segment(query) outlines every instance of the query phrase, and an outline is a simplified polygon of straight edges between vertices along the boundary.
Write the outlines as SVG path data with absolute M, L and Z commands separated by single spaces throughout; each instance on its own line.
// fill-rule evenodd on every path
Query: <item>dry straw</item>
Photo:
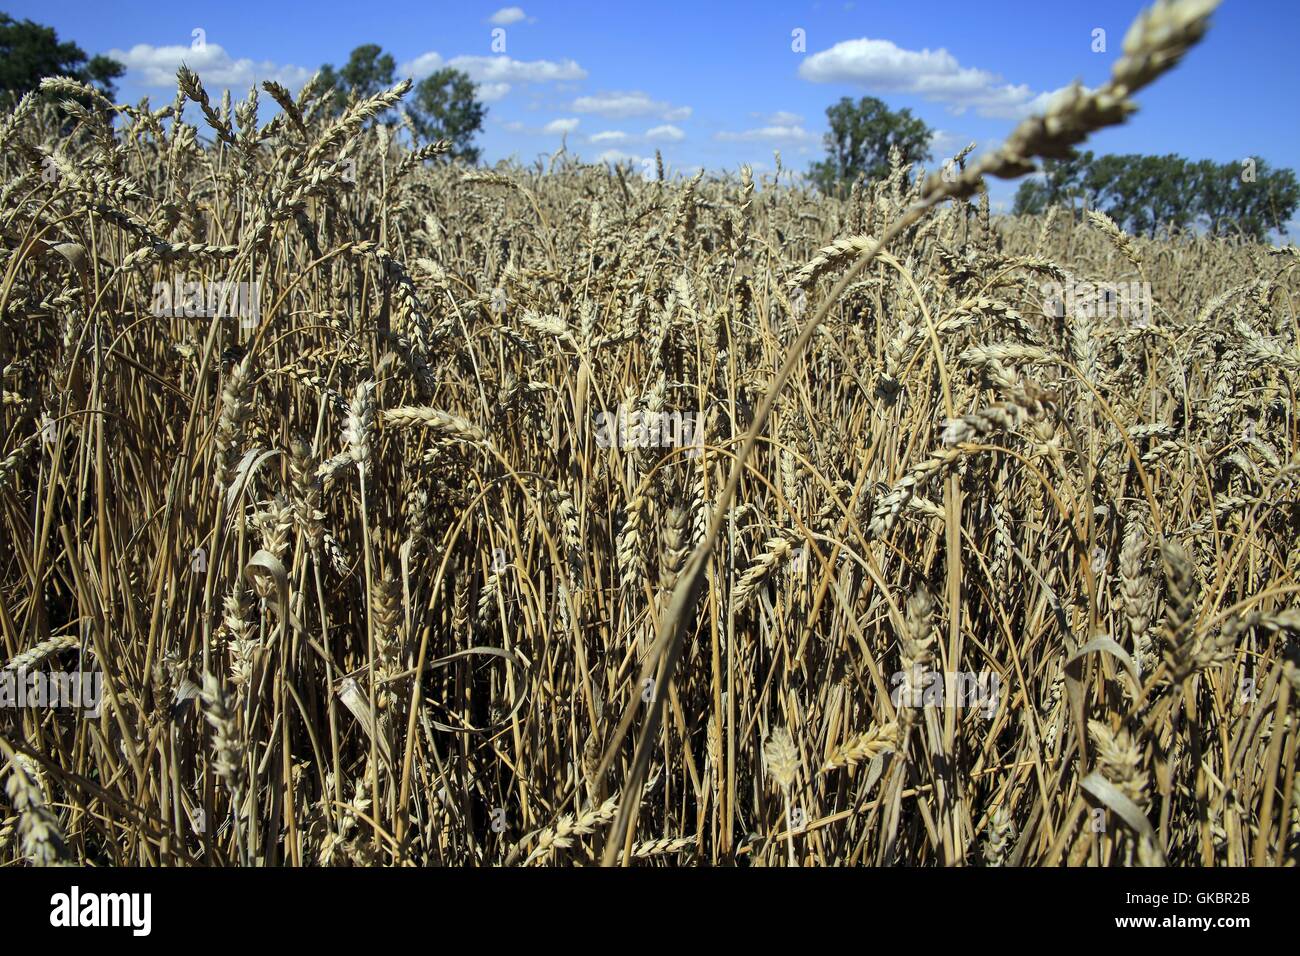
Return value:
M 52 680 L 80 656 L 105 673 L 105 706 L 97 718 L 26 706 L 1 727 L 0 864 L 65 860 L 98 865 L 828 865 L 1295 864 L 1298 605 L 1296 251 L 1190 233 L 1157 239 L 1055 207 L 1042 217 L 998 216 L 984 196 L 987 176 L 1021 176 L 1135 112 L 1134 95 L 1179 61 L 1205 32 L 1212 1 L 1159 2 L 1136 21 L 1105 85 L 1068 88 L 996 148 L 923 171 L 895 155 L 884 177 L 827 197 L 777 171 L 643 177 L 561 153 L 536 166 L 467 170 L 441 141 L 412 141 L 400 110 L 407 83 L 338 105 L 320 78 L 294 94 L 280 85 L 233 102 L 186 69 L 164 108 L 113 104 L 74 81 L 55 79 L 0 119 L 0 208 L 8 241 L 0 251 L 0 521 L 10 560 L 0 566 L 0 676 Z M 1116 270 L 1149 282 L 1154 308 L 1142 327 L 1119 315 L 1045 315 L 1045 283 L 1117 282 Z M 259 321 L 154 315 L 156 282 L 259 283 Z M 600 442 L 595 415 L 618 405 L 637 412 L 699 411 L 702 442 Z M 925 680 L 997 672 L 1008 685 L 996 715 L 926 701 Z

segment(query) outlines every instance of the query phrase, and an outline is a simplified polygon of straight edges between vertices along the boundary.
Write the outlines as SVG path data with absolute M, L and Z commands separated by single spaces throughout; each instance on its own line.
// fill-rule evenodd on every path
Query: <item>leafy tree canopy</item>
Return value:
M 74 42 L 59 40 L 55 30 L 27 19 L 18 21 L 0 12 L 0 97 L 11 100 L 29 91 L 37 89 L 42 78 L 53 76 L 69 76 L 93 85 L 111 100 L 116 94 L 114 81 L 125 73 L 124 65 L 102 54 L 90 57 Z
M 383 52 L 377 44 L 363 44 L 352 51 L 347 63 L 337 72 L 331 64 L 324 64 L 321 68 L 322 80 L 325 86 L 334 89 L 334 108 L 340 113 L 346 106 L 350 93 L 361 99 L 372 96 L 394 84 L 395 61 L 391 55 Z
M 444 139 L 451 143 L 450 156 L 471 163 L 478 162 L 480 151 L 472 142 L 476 134 L 481 132 L 487 109 L 476 97 L 476 86 L 465 73 L 451 68 L 444 68 L 419 81 L 406 108 L 413 128 L 420 138 L 429 141 Z M 347 64 L 337 71 L 328 63 L 321 67 L 322 81 L 334 91 L 334 110 L 342 112 L 350 97 L 365 98 L 393 85 L 395 68 L 394 58 L 375 44 L 365 44 L 353 50 Z
M 471 164 L 477 163 L 481 151 L 472 145 L 473 136 L 482 129 L 486 109 L 475 97 L 475 86 L 466 74 L 451 68 L 443 68 L 420 81 L 415 88 L 413 107 L 410 112 L 413 126 L 424 140 L 446 139 L 452 144 L 450 155 Z
M 930 159 L 929 143 L 933 132 L 907 108 L 893 111 L 879 98 L 864 97 L 857 101 L 845 97 L 826 110 L 831 130 L 824 137 L 827 158 L 812 165 L 809 176 L 823 192 L 833 192 L 863 175 L 870 181 L 888 176 L 890 150 L 897 147 L 905 163 L 925 162 Z
M 1286 234 L 1286 224 L 1300 205 L 1300 189 L 1293 169 L 1273 169 L 1264 159 L 1223 163 L 1210 160 L 1192 161 L 1172 153 L 1160 156 L 1129 154 L 1095 156 L 1090 152 L 1076 152 L 1066 159 L 1045 161 L 1042 178 L 1023 181 L 1016 195 L 1013 214 L 1036 214 L 1055 204 L 1102 209 L 1124 229 L 1135 234 L 1155 235 L 1162 226 L 1205 229 L 1211 236 L 1240 235 L 1262 241 L 1271 230 Z

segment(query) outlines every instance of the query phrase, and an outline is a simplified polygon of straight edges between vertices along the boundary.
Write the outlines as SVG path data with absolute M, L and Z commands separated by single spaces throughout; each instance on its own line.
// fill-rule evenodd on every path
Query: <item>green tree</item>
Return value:
M 1089 151 L 1081 152 L 1073 149 L 1068 157 L 1061 159 L 1046 159 L 1043 164 L 1043 176 L 1038 179 L 1025 179 L 1016 192 L 1013 208 L 1013 215 L 1040 214 L 1050 206 L 1064 204 L 1074 207 L 1076 199 L 1082 198 L 1087 204 L 1088 198 L 1083 178 L 1093 162 L 1093 154 Z
M 1125 154 L 1101 156 L 1091 165 L 1083 179 L 1092 205 L 1101 208 L 1122 227 L 1136 234 L 1154 235 L 1162 225 L 1186 228 L 1196 221 L 1199 211 L 1199 199 L 1190 185 L 1187 160 L 1175 154 L 1155 156 Z
M 830 193 L 853 181 L 861 174 L 871 181 L 888 175 L 890 149 L 897 147 L 905 163 L 924 162 L 932 158 L 928 147 L 933 131 L 908 109 L 892 110 L 882 101 L 873 97 L 863 97 L 856 103 L 846 96 L 826 110 L 831 130 L 823 138 L 828 157 L 811 165 L 810 177 L 823 192 Z
M 472 145 L 473 138 L 482 128 L 487 109 L 476 97 L 476 86 L 465 73 L 451 68 L 444 68 L 419 81 L 406 110 L 416 135 L 427 142 L 446 138 L 452 145 L 448 155 L 474 164 L 478 161 L 480 150 Z M 336 71 L 331 64 L 324 64 L 319 71 L 325 88 L 334 90 L 332 108 L 337 113 L 343 111 L 351 97 L 366 98 L 394 85 L 395 63 L 393 57 L 373 43 L 354 48 L 346 65 Z
M 114 81 L 123 75 L 125 68 L 121 63 L 103 55 L 90 57 L 75 43 L 70 41 L 60 42 L 54 29 L 26 19 L 18 21 L 0 12 L 0 97 L 8 101 L 38 87 L 42 78 L 52 76 L 69 76 L 93 85 L 111 100 L 116 94 Z
M 444 68 L 423 79 L 415 88 L 410 117 L 414 128 L 421 138 L 430 141 L 441 139 L 449 140 L 452 145 L 449 155 L 471 164 L 477 163 L 481 151 L 472 144 L 472 139 L 482 128 L 487 109 L 475 98 L 476 87 L 466 74 L 451 68 Z
M 1056 203 L 1065 202 L 1073 207 L 1076 197 L 1087 208 L 1103 209 L 1119 226 L 1134 234 L 1155 235 L 1161 227 L 1202 228 L 1216 236 L 1236 235 L 1263 241 L 1271 230 L 1286 235 L 1286 225 L 1300 205 L 1300 186 L 1292 169 L 1272 169 L 1266 161 L 1257 158 L 1248 165 L 1240 162 L 1218 163 L 1211 160 L 1192 162 L 1179 155 L 1108 154 L 1099 157 L 1077 152 L 1065 159 L 1045 161 L 1043 177 L 1023 183 L 1017 192 L 1013 209 L 1014 214 L 1037 214 Z
M 1256 159 L 1249 176 L 1239 161 L 1220 164 L 1207 160 L 1192 164 L 1189 168 L 1189 180 L 1200 201 L 1199 211 L 1202 223 L 1210 234 L 1220 236 L 1239 235 L 1262 240 L 1271 229 L 1283 235 L 1287 233 L 1286 225 L 1300 204 L 1300 188 L 1293 170 L 1286 168 L 1273 170 L 1263 159 Z
M 1027 178 L 1020 183 L 1013 201 L 1012 214 L 1016 216 L 1029 215 L 1038 215 L 1044 213 L 1050 205 L 1047 200 L 1047 188 L 1045 182 L 1036 178 Z
M 341 112 L 346 107 L 350 94 L 363 99 L 394 85 L 395 60 L 375 44 L 364 44 L 353 49 L 347 63 L 337 72 L 331 64 L 324 64 L 320 70 L 324 87 L 334 89 L 334 112 Z
M 366 44 L 353 49 L 348 62 L 340 71 L 340 78 L 349 90 L 361 98 L 372 96 L 393 85 L 394 81 L 395 62 L 391 55 L 383 52 L 379 46 L 374 44 Z

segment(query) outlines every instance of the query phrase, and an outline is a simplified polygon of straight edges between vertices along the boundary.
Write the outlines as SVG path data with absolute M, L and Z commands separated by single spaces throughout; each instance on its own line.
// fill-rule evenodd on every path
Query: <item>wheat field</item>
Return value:
M 923 173 L 895 161 L 891 176 L 827 198 L 785 173 L 684 176 L 583 164 L 562 152 L 533 164 L 474 168 L 439 160 L 446 143 L 409 148 L 398 86 L 331 116 L 316 85 L 215 101 L 187 69 L 170 107 L 120 106 L 70 80 L 53 78 L 0 121 L 0 362 L 4 363 L 0 468 L 0 676 L 99 674 L 101 698 L 93 713 L 30 704 L 0 708 L 0 862 L 99 865 L 724 866 L 1295 865 L 1300 858 L 1298 736 L 1300 264 L 1296 249 L 1179 234 L 1131 238 L 1102 215 L 1059 208 L 1038 219 L 991 215 L 983 176 L 1014 176 L 1134 110 L 1130 98 L 1197 42 L 1213 2 L 1159 3 L 1136 23 L 1108 87 L 1074 91 L 996 150 Z

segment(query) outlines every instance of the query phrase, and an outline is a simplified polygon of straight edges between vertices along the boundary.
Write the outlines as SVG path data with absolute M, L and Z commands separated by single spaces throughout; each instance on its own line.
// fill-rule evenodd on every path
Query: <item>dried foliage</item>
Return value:
M 257 94 L 217 108 L 189 70 L 171 107 L 117 106 L 65 79 L 49 90 L 82 98 L 62 107 L 31 97 L 0 123 L 3 421 L 0 455 L 0 637 L 12 669 L 100 669 L 106 689 L 98 717 L 27 706 L 0 711 L 0 859 L 108 864 L 564 864 L 614 860 L 632 864 L 1296 864 L 1298 481 L 1297 251 L 1186 235 L 1130 238 L 1106 220 L 992 218 L 977 193 L 982 174 L 1014 175 L 1132 111 L 1128 99 L 1199 38 L 1210 3 L 1159 4 L 1135 27 L 1111 86 L 1071 93 L 993 152 L 945 180 L 904 166 L 836 201 L 776 178 L 647 179 L 570 159 L 474 171 L 409 152 L 372 119 L 400 103 L 400 86 L 329 117 L 322 89 L 267 90 L 282 111 L 260 124 Z M 183 282 L 259 284 L 259 317 L 159 315 L 157 286 Z M 987 709 L 924 696 L 924 673 L 995 675 Z M 1088 283 L 1150 283 L 1149 314 L 1116 313 L 1104 293 L 1049 299 Z M 176 119 L 187 99 L 201 104 L 202 128 Z

